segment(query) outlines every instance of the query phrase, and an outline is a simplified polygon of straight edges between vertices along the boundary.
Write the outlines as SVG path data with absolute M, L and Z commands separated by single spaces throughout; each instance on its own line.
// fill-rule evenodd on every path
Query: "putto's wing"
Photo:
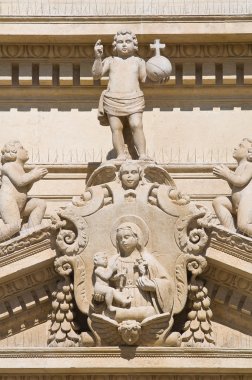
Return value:
M 100 344 L 100 345 L 105 346 L 105 345 L 114 346 L 121 345 L 122 341 L 118 331 L 119 324 L 115 321 L 103 315 L 97 314 L 91 314 L 90 318 L 89 319 L 89 325 L 96 337 Z
M 144 177 L 145 177 L 147 181 L 154 183 L 163 184 L 170 186 L 175 187 L 175 183 L 171 176 L 162 168 L 157 166 L 158 165 L 148 165 L 144 170 Z
M 94 171 L 90 177 L 87 182 L 87 188 L 93 186 L 100 185 L 105 183 L 114 181 L 116 178 L 116 166 L 111 164 L 106 164 L 101 166 Z
M 141 342 L 140 344 L 147 346 L 152 345 L 160 339 L 162 335 L 170 326 L 169 326 L 171 319 L 171 314 L 169 313 L 163 313 L 165 314 L 161 314 L 146 318 L 141 324 Z

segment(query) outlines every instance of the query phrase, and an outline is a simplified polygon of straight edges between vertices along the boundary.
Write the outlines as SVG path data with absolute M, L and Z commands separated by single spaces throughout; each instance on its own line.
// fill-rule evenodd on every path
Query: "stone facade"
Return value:
M 0 1 L 0 112 L 2 123 L 0 138 L 2 146 L 10 140 L 21 140 L 31 157 L 25 166 L 26 176 L 37 176 L 31 189 L 14 186 L 16 197 L 27 193 L 41 208 L 44 201 L 48 204 L 41 224 L 40 218 L 30 229 L 22 229 L 27 215 L 21 210 L 13 231 L 2 236 L 0 248 L 0 380 L 21 379 L 126 380 L 252 380 L 252 286 L 252 242 L 247 217 L 244 224 L 229 228 L 221 218 L 218 208 L 224 198 L 231 195 L 229 170 L 235 170 L 237 157 L 233 158 L 233 149 L 245 138 L 251 139 L 251 81 L 252 45 L 251 2 L 224 1 L 158 2 L 123 1 L 113 2 L 64 1 L 40 2 Z M 158 38 L 167 46 L 160 53 L 171 61 L 172 69 L 169 80 L 162 84 L 148 81 L 142 85 L 146 105 L 143 120 L 147 159 L 124 162 L 116 159 L 110 128 L 99 125 L 97 114 L 99 98 L 110 82 L 111 76 L 92 77 L 95 41 L 101 39 L 105 58 L 113 55 L 112 43 L 115 32 L 125 28 L 132 30 L 138 37 L 138 54 L 146 63 L 153 55 L 150 45 Z M 246 191 L 248 210 L 251 197 L 250 161 L 246 161 L 247 185 Z M 8 172 L 3 161 L 2 171 L 3 189 L 6 179 L 13 183 L 12 169 Z M 121 241 L 127 233 L 133 242 L 128 254 Z M 1 210 L 1 233 L 9 222 Z M 1 197 L 0 206 L 12 204 L 13 199 Z M 134 286 L 138 289 L 128 302 L 128 291 Z M 115 286 L 111 280 L 114 274 L 122 279 Z M 145 306 L 140 299 L 140 287 L 147 300 Z M 98 266 L 97 259 L 105 261 L 102 271 Z

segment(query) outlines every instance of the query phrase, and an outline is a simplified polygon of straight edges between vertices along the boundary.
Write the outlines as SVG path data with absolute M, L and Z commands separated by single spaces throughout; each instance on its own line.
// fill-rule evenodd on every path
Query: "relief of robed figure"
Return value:
M 59 228 L 57 239 L 58 257 L 55 262 L 55 269 L 69 281 L 69 274 L 73 271 L 73 295 L 78 309 L 87 320 L 88 328 L 81 333 L 80 345 L 140 345 L 147 346 L 154 345 L 179 346 L 181 342 L 181 334 L 177 331 L 173 331 L 174 317 L 184 309 L 188 294 L 188 270 L 194 278 L 205 268 L 206 262 L 201 253 L 208 240 L 206 231 L 202 226 L 207 211 L 190 203 L 189 198 L 179 193 L 172 179 L 166 171 L 157 165 L 144 163 L 141 167 L 137 162 L 131 161 L 119 166 L 109 164 L 97 169 L 89 180 L 81 202 L 75 202 L 59 212 L 54 225 Z

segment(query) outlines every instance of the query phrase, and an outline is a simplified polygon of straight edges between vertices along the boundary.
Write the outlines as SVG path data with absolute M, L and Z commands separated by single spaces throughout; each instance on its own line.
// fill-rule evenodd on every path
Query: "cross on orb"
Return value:
M 154 44 L 150 44 L 150 46 L 151 50 L 155 50 L 155 56 L 160 56 L 160 49 L 166 48 L 165 47 L 166 45 L 165 44 L 161 44 L 160 41 L 160 39 L 155 39 L 154 42 Z

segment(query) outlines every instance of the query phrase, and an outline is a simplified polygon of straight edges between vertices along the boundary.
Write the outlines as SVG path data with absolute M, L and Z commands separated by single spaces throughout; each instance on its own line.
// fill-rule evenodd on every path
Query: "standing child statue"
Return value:
M 135 34 L 129 31 L 119 31 L 114 37 L 113 47 L 114 47 L 115 56 L 106 57 L 102 62 L 103 47 L 99 39 L 94 47 L 95 57 L 95 61 L 92 70 L 93 76 L 96 81 L 106 74 L 109 74 L 109 81 L 108 88 L 102 93 L 99 105 L 98 118 L 102 125 L 110 125 L 112 136 L 113 145 L 117 155 L 117 159 L 122 160 L 126 159 L 123 131 L 124 125 L 129 125 L 132 135 L 134 145 L 141 160 L 148 160 L 146 153 L 146 143 L 143 131 L 142 115 L 145 105 L 143 93 L 140 88 L 140 83 L 145 82 L 147 74 L 145 61 L 134 54 L 138 51 L 138 42 Z M 168 80 L 169 76 L 160 78 L 160 81 Z M 165 46 L 159 45 L 159 48 Z
M 28 199 L 27 193 L 31 188 L 34 182 L 38 181 L 47 174 L 47 169 L 45 168 L 36 167 L 28 173 L 25 173 L 24 169 L 24 165 L 29 158 L 27 150 L 23 148 L 22 144 L 18 141 L 10 141 L 1 149 L 2 156 L 1 160 L 2 164 L 2 183 L 0 191 L 0 214 L 4 224 L 0 229 L 0 242 L 10 239 L 12 237 L 21 230 L 23 219 L 28 219 L 27 228 L 30 229 L 38 225 L 40 225 L 45 213 L 46 207 L 45 201 L 38 199 Z
M 252 140 L 245 138 L 241 142 L 234 150 L 233 156 L 239 164 L 234 173 L 225 166 L 223 165 L 218 166 L 213 169 L 213 173 L 220 178 L 226 180 L 232 189 L 232 193 L 231 197 L 227 197 L 221 196 L 214 199 L 213 206 L 217 216 L 223 226 L 234 232 L 236 231 L 236 225 L 239 232 L 244 233 L 252 238 Z

